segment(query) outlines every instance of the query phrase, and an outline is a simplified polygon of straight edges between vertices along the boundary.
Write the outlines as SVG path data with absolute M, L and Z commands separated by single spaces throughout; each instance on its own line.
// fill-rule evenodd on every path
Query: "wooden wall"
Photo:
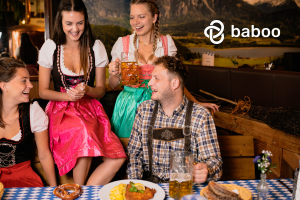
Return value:
M 239 134 L 253 136 L 254 140 L 254 154 L 256 155 L 261 154 L 262 150 L 270 150 L 273 155 L 272 159 L 272 163 L 277 163 L 277 166 L 273 173 L 267 176 L 267 178 L 293 178 L 293 170 L 299 167 L 300 153 L 300 138 L 293 135 L 287 134 L 281 131 L 270 128 L 269 126 L 260 121 L 249 118 L 247 115 L 242 117 L 237 116 L 233 116 L 228 113 L 222 112 L 217 112 L 214 116 L 214 120 L 216 125 L 230 131 L 235 132 Z

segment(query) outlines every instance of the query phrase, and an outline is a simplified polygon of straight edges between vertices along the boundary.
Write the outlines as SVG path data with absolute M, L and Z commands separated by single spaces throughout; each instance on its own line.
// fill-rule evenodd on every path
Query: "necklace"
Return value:
M 75 61 L 76 56 L 75 56 L 76 54 L 72 53 L 72 52 L 74 52 L 74 49 L 71 49 L 72 48 L 66 47 L 65 45 L 62 46 L 64 47 L 64 51 L 66 51 L 67 50 L 68 53 L 72 57 L 73 61 Z M 71 53 L 70 52 L 71 52 Z
M 140 40 L 139 41 L 139 42 L 145 45 L 149 45 L 150 44 L 154 42 L 145 43 Z
M 153 54 L 152 53 L 152 51 L 150 52 L 146 50 L 141 46 L 140 46 L 145 52 Z
M 70 87 L 66 87 L 68 86 L 65 80 L 65 76 L 62 72 L 60 66 L 60 54 L 61 48 L 60 46 L 62 45 L 57 45 L 57 67 L 58 71 L 61 76 L 61 80 L 65 90 L 66 90 Z M 86 85 L 88 85 L 89 77 L 90 79 L 90 74 L 92 70 L 94 64 L 93 63 L 93 58 L 91 53 L 91 49 L 89 47 L 88 49 L 89 65 L 89 70 L 88 68 L 87 76 L 85 82 Z
M 12 127 L 16 122 L 19 117 L 18 114 L 14 122 L 12 123 L 14 124 L 9 125 L 8 123 L 7 126 Z

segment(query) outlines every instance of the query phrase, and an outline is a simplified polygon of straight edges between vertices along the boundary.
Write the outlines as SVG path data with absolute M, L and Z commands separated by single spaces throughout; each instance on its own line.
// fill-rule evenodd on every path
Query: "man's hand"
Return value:
M 202 183 L 206 182 L 208 174 L 208 168 L 206 164 L 204 163 L 197 163 L 194 167 L 194 172 L 193 174 L 194 178 L 194 182 L 197 183 Z

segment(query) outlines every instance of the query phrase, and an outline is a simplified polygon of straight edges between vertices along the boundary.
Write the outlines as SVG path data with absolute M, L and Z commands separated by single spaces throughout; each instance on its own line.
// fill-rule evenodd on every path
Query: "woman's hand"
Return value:
M 80 99 L 85 95 L 86 89 L 86 85 L 85 83 L 82 83 L 78 84 L 75 88 L 71 88 L 67 90 L 67 93 L 71 99 L 71 101 L 75 101 Z
M 119 58 L 116 58 L 116 60 L 110 63 L 109 64 L 109 73 L 112 75 L 119 77 L 121 72 L 121 68 L 120 63 L 121 63 Z
M 219 111 L 219 106 L 215 104 L 211 103 L 203 103 L 199 102 L 200 104 L 201 105 L 205 107 L 209 108 L 213 110 L 213 114 L 214 113 L 217 111 Z

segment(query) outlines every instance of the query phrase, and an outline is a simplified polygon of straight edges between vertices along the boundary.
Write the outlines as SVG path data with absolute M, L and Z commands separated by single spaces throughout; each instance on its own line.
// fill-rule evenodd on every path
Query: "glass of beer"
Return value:
M 133 52 L 121 52 L 121 83 L 124 85 L 135 85 L 139 83 L 139 76 L 137 58 L 136 60 L 135 53 Z
M 169 196 L 175 199 L 179 199 L 184 196 L 188 194 L 192 194 L 193 178 L 193 170 L 194 164 L 193 166 L 194 161 L 193 156 L 191 152 L 183 151 L 175 151 L 171 153 L 170 162 L 170 170 L 169 191 Z

